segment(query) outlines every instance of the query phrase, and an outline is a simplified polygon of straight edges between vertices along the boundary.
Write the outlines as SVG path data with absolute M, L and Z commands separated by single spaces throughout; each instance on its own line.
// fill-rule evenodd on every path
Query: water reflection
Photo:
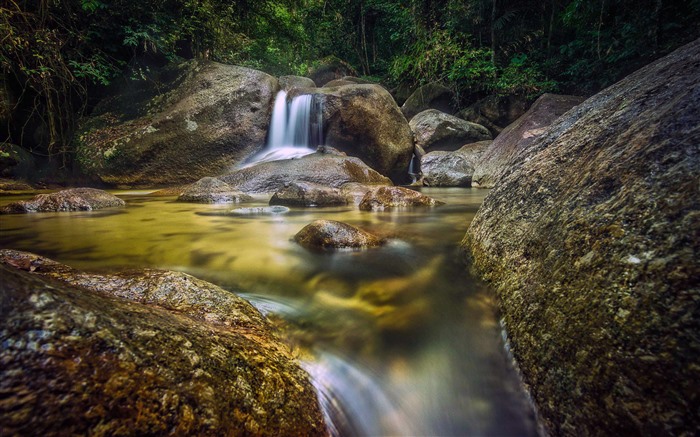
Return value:
M 81 269 L 117 269 L 127 267 L 157 267 L 184 271 L 242 294 L 268 316 L 285 327 L 313 378 L 338 435 L 536 435 L 532 411 L 505 354 L 491 295 L 468 276 L 455 250 L 486 191 L 463 189 L 425 189 L 426 193 L 448 204 L 440 208 L 386 212 L 365 212 L 350 208 L 293 209 L 281 214 L 228 215 L 235 206 L 176 203 L 173 198 L 147 197 L 142 193 L 118 194 L 127 201 L 127 208 L 94 212 L 0 216 L 0 247 L 32 251 Z M 386 246 L 372 250 L 314 254 L 296 245 L 290 238 L 308 223 L 321 218 L 343 221 L 390 239 Z M 267 198 L 261 197 L 245 207 L 265 207 Z M 15 198 L 1 198 L 3 204 Z

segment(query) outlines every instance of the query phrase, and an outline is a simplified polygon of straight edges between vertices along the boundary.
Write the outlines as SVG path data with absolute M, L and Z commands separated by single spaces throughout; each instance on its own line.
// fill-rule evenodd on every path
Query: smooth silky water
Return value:
M 284 329 L 312 377 L 335 435 L 504 435 L 525 436 L 538 434 L 533 412 L 505 350 L 491 293 L 468 275 L 458 253 L 458 245 L 483 198 L 486 190 L 424 188 L 422 192 L 447 203 L 437 208 L 376 212 L 360 211 L 353 207 L 293 209 L 288 214 L 247 216 L 211 215 L 228 211 L 239 206 L 180 203 L 173 198 L 149 197 L 143 192 L 114 192 L 128 203 L 125 208 L 91 212 L 45 213 L 0 216 L 0 247 L 34 252 L 80 269 L 110 271 L 137 266 L 185 271 L 243 296 Z M 292 237 L 307 224 L 319 218 L 343 221 L 390 239 L 385 247 L 361 251 L 309 252 L 292 241 Z M 261 197 L 240 207 L 266 206 L 268 198 Z M 1 197 L 0 205 L 19 198 Z

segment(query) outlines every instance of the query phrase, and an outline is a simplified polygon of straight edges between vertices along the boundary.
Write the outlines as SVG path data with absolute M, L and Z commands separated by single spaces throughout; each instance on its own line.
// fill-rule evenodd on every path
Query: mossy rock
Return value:
M 0 406 L 0 428 L 8 435 L 119 435 L 230 435 L 253 436 L 302 435 L 307 436 L 327 434 L 316 396 L 308 378 L 285 345 L 273 334 L 270 324 L 249 303 L 220 288 L 182 273 L 153 270 L 136 271 L 107 275 L 86 273 L 29 253 L 5 250 L 0 252 L 0 271 L 4 283 L 0 289 L 1 359 L 3 364 L 0 370 L 4 399 Z
M 294 237 L 294 241 L 306 248 L 312 250 L 355 249 L 369 248 L 384 245 L 385 240 L 356 227 L 342 222 L 330 220 L 317 220 L 302 228 Z
M 177 200 L 183 202 L 206 203 L 241 203 L 254 200 L 251 196 L 236 190 L 224 182 L 218 179 L 210 177 L 205 177 L 185 188 L 179 196 Z
M 389 92 L 378 84 L 348 84 L 340 87 L 308 89 L 298 89 L 294 95 L 309 94 L 322 103 L 323 113 L 324 140 L 327 145 L 360 159 L 373 169 L 397 183 L 401 183 L 408 178 L 408 166 L 413 153 L 413 139 L 410 127 Z
M 117 197 L 105 191 L 92 188 L 74 188 L 47 194 L 40 194 L 29 200 L 13 202 L 0 208 L 0 214 L 48 212 L 89 211 L 115 207 L 121 207 L 125 206 L 125 202 Z
M 290 159 L 266 162 L 238 170 L 230 174 L 218 177 L 234 189 L 247 193 L 274 193 L 294 183 L 312 183 L 338 189 L 345 183 L 352 182 L 375 185 L 390 185 L 391 181 L 368 166 L 358 158 L 350 157 L 327 153 L 313 153 L 297 159 Z
M 442 205 L 442 202 L 413 190 L 402 187 L 381 187 L 374 190 L 368 191 L 363 198 L 359 205 L 359 209 L 369 211 L 381 211 L 396 208 L 431 207 Z
M 700 429 L 698 382 L 700 378 L 699 306 L 700 298 L 700 212 L 700 75 L 700 39 L 651 64 L 592 97 L 565 114 L 529 145 L 528 159 L 514 163 L 484 201 L 463 242 L 477 271 L 494 284 L 512 348 L 544 423 L 552 435 L 696 435 Z
M 100 103 L 91 116 L 83 120 L 74 140 L 76 147 L 76 161 L 82 173 L 105 184 L 122 187 L 148 187 L 189 183 L 204 177 L 225 173 L 232 166 L 264 147 L 274 98 L 279 88 L 277 79 L 262 72 L 246 68 L 205 61 L 190 61 L 176 68 L 165 69 L 162 75 L 163 92 L 154 95 L 146 90 L 131 101 L 132 93 L 119 94 Z M 134 108 L 125 111 L 126 106 Z

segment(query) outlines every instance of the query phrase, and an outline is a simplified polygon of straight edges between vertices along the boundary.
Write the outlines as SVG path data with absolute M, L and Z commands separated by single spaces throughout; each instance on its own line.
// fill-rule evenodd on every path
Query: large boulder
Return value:
M 249 167 L 244 168 L 219 178 L 235 189 L 247 193 L 274 193 L 293 183 L 302 182 L 310 182 L 330 187 L 337 188 L 348 182 L 356 182 L 374 185 L 391 185 L 391 181 L 367 166 L 358 158 L 322 153 L 314 153 L 300 158 L 265 162 Z
M 493 143 L 489 140 L 468 144 L 454 152 L 440 151 L 431 152 L 424 155 L 421 159 L 421 163 L 420 167 L 423 175 L 423 181 L 425 185 L 430 186 L 455 187 L 471 187 L 475 165 L 482 153 Z
M 529 110 L 516 121 L 507 127 L 494 141 L 490 148 L 485 151 L 476 166 L 472 179 L 475 186 L 490 188 L 497 184 L 512 167 L 528 157 L 530 151 L 529 147 L 534 142 L 545 132 L 547 127 L 559 117 L 573 107 L 583 102 L 584 98 L 573 96 L 548 94 L 544 94 L 536 100 Z
M 494 137 L 500 134 L 501 131 L 515 121 L 525 113 L 529 106 L 530 101 L 526 97 L 518 95 L 511 95 L 507 96 L 489 96 L 458 112 L 457 116 L 466 120 L 485 126 L 490 130 Z
M 240 203 L 253 200 L 252 196 L 235 190 L 224 182 L 216 178 L 210 177 L 205 177 L 187 187 L 179 196 L 177 200 L 185 202 L 206 203 Z
M 312 88 L 316 86 L 313 80 L 307 77 L 297 76 L 293 76 L 290 75 L 286 76 L 281 76 L 278 78 L 280 89 L 288 92 L 294 88 Z
M 8 143 L 0 143 L 0 177 L 28 179 L 36 175 L 36 162 L 32 154 L 26 150 L 16 145 Z
M 359 205 L 359 210 L 374 211 L 381 211 L 394 208 L 427 207 L 438 206 L 444 204 L 442 202 L 413 190 L 402 187 L 381 187 L 377 189 L 368 191 L 363 198 Z
M 300 90 L 300 93 L 313 94 L 321 103 L 323 110 L 323 126 L 325 143 L 352 156 L 358 157 L 375 170 L 398 183 L 403 181 L 407 176 L 408 167 L 413 151 L 413 141 L 410 128 L 395 102 L 387 90 L 379 85 L 359 84 L 307 90 Z
M 0 427 L 6 435 L 167 435 L 326 435 L 321 412 L 308 376 L 301 368 L 286 345 L 276 338 L 269 323 L 250 304 L 226 290 L 179 272 L 148 270 L 107 275 L 85 273 L 29 253 L 4 250 L 0 253 L 0 273 L 4 281 L 0 291 L 0 372 L 3 401 L 0 405 Z
M 29 200 L 13 202 L 1 208 L 0 209 L 0 214 L 47 212 L 89 211 L 113 207 L 120 207 L 125 206 L 125 202 L 117 197 L 105 191 L 92 188 L 74 188 L 53 193 L 45 194 L 40 194 Z
M 357 84 L 373 84 L 374 82 L 359 78 L 351 76 L 346 76 L 339 79 L 335 79 L 328 82 L 323 86 L 328 88 L 332 87 Z
M 330 220 L 316 220 L 300 230 L 294 237 L 294 241 L 306 248 L 310 250 L 349 249 L 357 249 L 375 247 L 385 244 L 385 240 L 356 227 L 346 223 Z
M 475 124 L 445 113 L 435 109 L 429 109 L 421 112 L 411 119 L 409 125 L 414 136 L 416 145 L 427 151 L 445 150 L 449 151 L 453 151 L 458 149 L 465 144 L 492 139 L 490 132 L 481 125 Z
M 499 298 L 512 349 L 548 430 L 554 435 L 696 435 L 700 427 L 698 382 L 700 378 L 700 281 L 700 172 L 700 40 L 695 41 L 593 96 L 558 120 L 530 146 L 529 160 L 520 160 L 490 193 L 471 224 L 463 244 L 469 249 L 476 269 L 492 283 Z
M 312 207 L 335 206 L 344 205 L 348 203 L 346 197 L 339 189 L 313 183 L 305 182 L 294 182 L 287 185 L 273 195 L 269 202 L 270 205 L 281 205 L 303 207 Z
M 315 82 L 316 86 L 320 87 L 333 80 L 340 79 L 347 76 L 357 76 L 358 74 L 356 70 L 348 63 L 334 56 L 329 56 L 316 62 L 314 67 L 310 71 L 309 77 Z
M 193 61 L 180 65 L 176 70 L 165 70 L 162 75 L 164 90 L 161 94 L 144 90 L 140 93 L 117 91 L 117 97 L 105 100 L 98 105 L 90 118 L 84 122 L 77 136 L 77 164 L 85 174 L 104 183 L 119 186 L 149 186 L 188 183 L 204 177 L 224 173 L 232 166 L 264 146 L 271 114 L 272 101 L 278 90 L 278 81 L 273 77 L 256 70 L 212 62 Z M 146 84 L 136 83 L 128 85 L 137 88 Z
M 428 109 L 435 109 L 448 114 L 453 114 L 456 100 L 454 93 L 448 88 L 439 84 L 432 83 L 420 87 L 414 91 L 402 105 L 401 110 L 407 120 L 411 120 L 417 114 Z

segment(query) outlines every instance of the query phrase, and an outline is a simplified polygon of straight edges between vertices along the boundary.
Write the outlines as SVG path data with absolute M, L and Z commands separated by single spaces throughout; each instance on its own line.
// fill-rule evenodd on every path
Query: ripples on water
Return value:
M 423 189 L 425 193 L 448 203 L 435 209 L 381 212 L 362 212 L 350 207 L 336 208 L 293 209 L 287 215 L 221 216 L 210 213 L 225 212 L 237 206 L 176 203 L 172 198 L 149 198 L 142 192 L 115 193 L 127 201 L 127 208 L 103 211 L 0 216 L 0 247 L 31 251 L 81 269 L 110 270 L 128 267 L 154 267 L 185 271 L 243 295 L 263 313 L 284 325 L 313 379 L 334 435 L 537 435 L 537 430 L 532 410 L 505 353 L 491 295 L 465 272 L 456 248 L 486 192 L 473 189 Z M 377 250 L 310 253 L 291 241 L 291 237 L 310 221 L 320 218 L 343 221 L 391 239 L 389 244 Z M 259 197 L 255 203 L 240 206 L 266 206 L 266 198 Z M 4 197 L 0 205 L 16 199 Z

